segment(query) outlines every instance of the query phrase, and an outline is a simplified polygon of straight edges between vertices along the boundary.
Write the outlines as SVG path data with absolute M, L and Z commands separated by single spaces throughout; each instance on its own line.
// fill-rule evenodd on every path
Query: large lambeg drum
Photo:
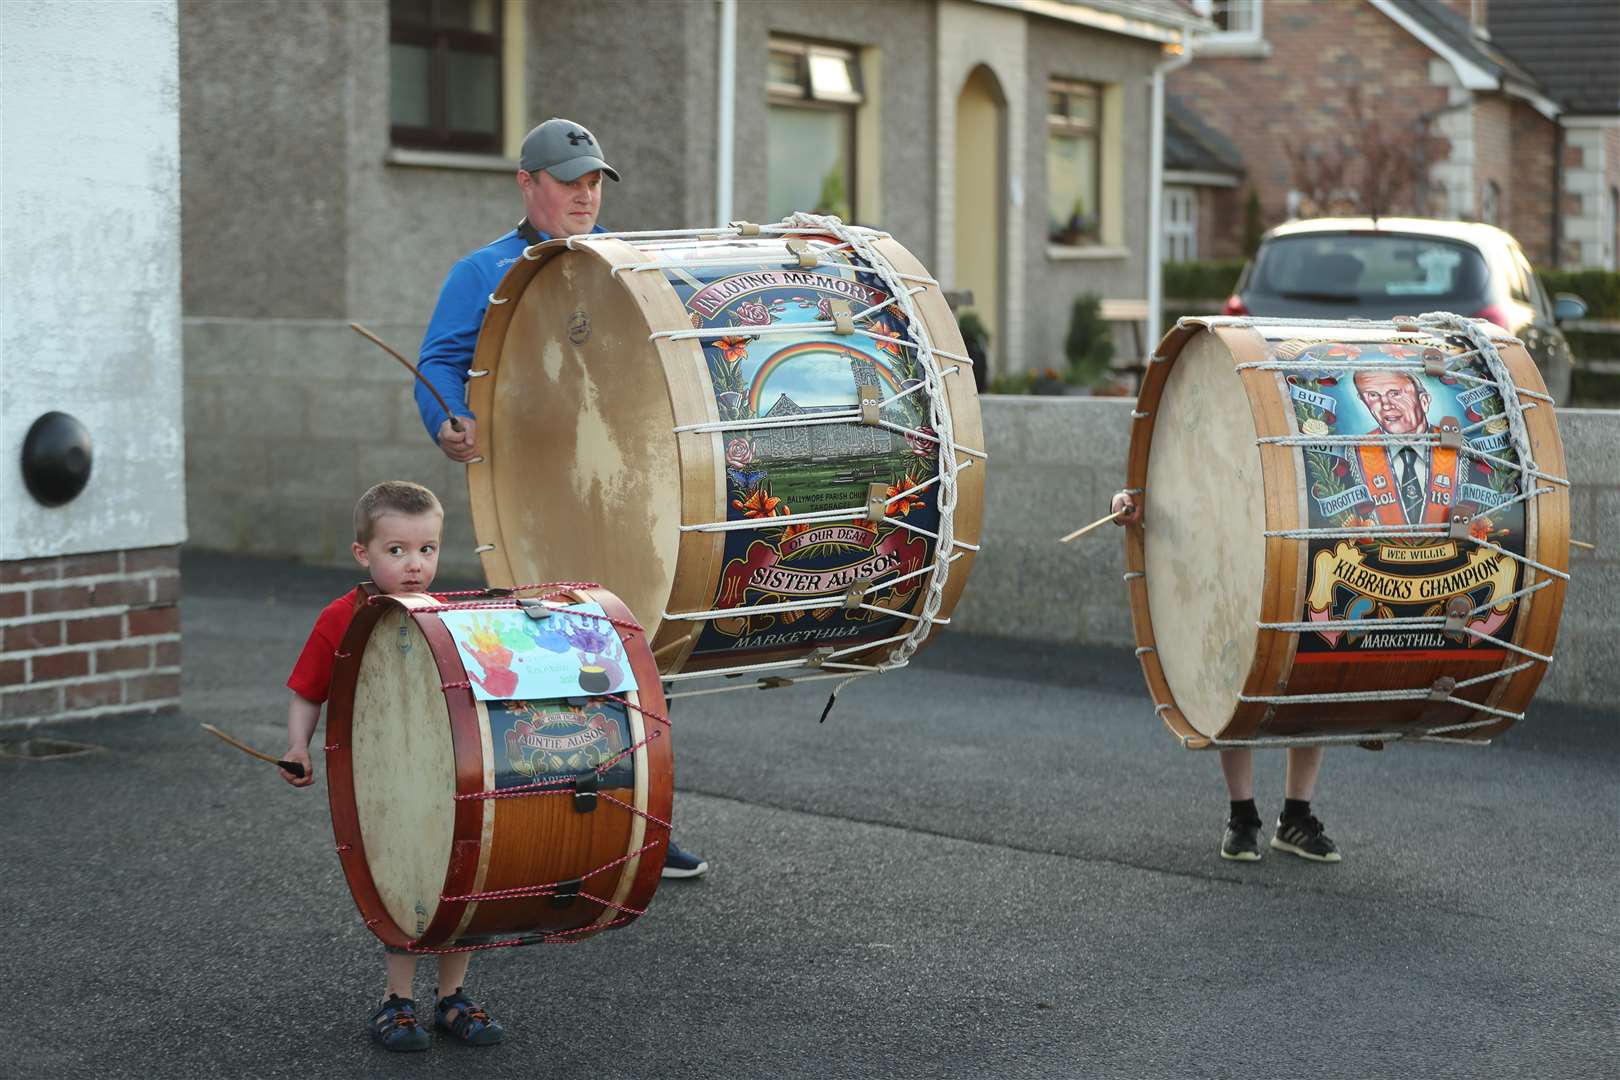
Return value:
M 541 599 L 482 598 L 458 604 L 419 594 L 373 596 L 357 610 L 337 657 L 328 714 L 328 781 L 334 830 L 346 878 L 367 926 L 387 945 L 428 952 L 575 939 L 631 921 L 644 910 L 659 885 L 672 807 L 672 761 L 660 682 L 643 635 L 622 603 L 606 589 L 577 586 Z
M 1542 678 L 1556 637 L 1568 566 L 1568 493 L 1554 409 L 1534 364 L 1520 343 L 1495 328 L 1441 313 L 1392 323 L 1184 319 L 1157 349 L 1138 399 L 1126 477 L 1144 508 L 1143 525 L 1126 533 L 1127 578 L 1139 657 L 1157 710 L 1188 747 L 1421 737 L 1486 740 L 1518 719 Z
M 838 237 L 804 229 L 747 227 L 743 235 L 580 237 L 537 245 L 513 266 L 493 297 L 479 341 L 468 399 L 479 420 L 482 457 L 468 468 L 472 507 L 486 578 L 496 584 L 564 577 L 609 581 L 646 627 L 661 672 L 706 672 L 811 657 L 872 666 L 895 656 L 918 626 L 946 620 L 960 593 L 978 542 L 984 471 L 979 412 L 970 361 L 939 286 L 899 243 L 862 229 L 861 251 Z

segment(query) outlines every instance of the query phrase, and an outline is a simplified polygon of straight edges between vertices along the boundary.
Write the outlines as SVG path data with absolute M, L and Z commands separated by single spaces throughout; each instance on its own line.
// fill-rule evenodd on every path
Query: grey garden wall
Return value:
M 1112 526 L 1064 546 L 1056 538 L 1107 513 L 1110 495 L 1121 486 L 1131 423 L 1129 399 L 990 396 L 982 399 L 989 465 L 984 546 L 952 623 L 955 630 L 1087 645 L 1124 646 L 1134 642 L 1123 581 L 1123 545 Z M 1575 549 L 1555 658 L 1538 695 L 1551 700 L 1620 708 L 1620 410 L 1566 409 L 1557 414 L 1572 483 L 1571 536 L 1599 544 L 1598 552 Z

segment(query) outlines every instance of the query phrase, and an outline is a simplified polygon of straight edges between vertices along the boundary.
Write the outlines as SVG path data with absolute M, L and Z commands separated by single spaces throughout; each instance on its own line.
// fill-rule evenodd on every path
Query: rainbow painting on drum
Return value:
M 911 625 L 891 611 L 908 612 L 920 599 L 939 526 L 937 494 L 938 446 L 923 378 L 905 319 L 875 277 L 837 245 L 811 240 L 819 265 L 804 270 L 780 242 L 759 249 L 740 243 L 737 250 L 751 252 L 754 265 L 719 264 L 716 250 L 703 250 L 703 265 L 665 270 L 696 329 L 728 332 L 703 339 L 703 351 L 720 419 L 739 425 L 724 432 L 728 521 L 759 521 L 763 526 L 726 533 L 725 566 L 712 607 L 739 612 L 707 623 L 692 654 L 755 655 L 781 649 L 827 646 L 842 648 L 894 637 Z M 746 609 L 824 599 L 904 578 L 892 587 L 865 592 L 862 606 L 824 606 L 761 612 Z M 866 426 L 855 418 L 863 393 L 877 396 L 882 426 Z M 824 325 L 846 303 L 857 332 L 840 335 Z M 874 493 L 886 503 L 885 521 L 869 522 L 864 510 Z M 825 513 L 822 520 L 790 520 L 772 527 L 764 520 Z
M 1300 636 L 1300 661 L 1375 652 L 1379 654 L 1466 651 L 1482 658 L 1503 653 L 1477 634 L 1510 641 L 1518 611 L 1521 563 L 1496 548 L 1524 554 L 1524 503 L 1503 401 L 1482 360 L 1454 342 L 1439 350 L 1430 338 L 1364 344 L 1298 339 L 1273 344 L 1268 361 L 1288 363 L 1283 373 L 1300 435 L 1327 440 L 1303 445 L 1308 528 L 1348 534 L 1311 537 L 1308 541 L 1309 572 L 1303 620 L 1324 623 L 1452 616 L 1474 633 L 1427 626 L 1370 625 L 1365 633 L 1336 627 Z M 1460 514 L 1467 538 L 1447 535 Z

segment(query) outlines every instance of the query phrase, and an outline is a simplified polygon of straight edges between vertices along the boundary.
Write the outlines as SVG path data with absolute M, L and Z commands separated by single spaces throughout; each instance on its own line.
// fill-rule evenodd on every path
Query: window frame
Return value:
M 390 145 L 402 149 L 492 155 L 504 153 L 506 117 L 505 84 L 505 3 L 501 0 L 489 0 L 493 16 L 493 31 L 485 32 L 442 26 L 439 20 L 444 0 L 426 0 L 429 14 L 427 24 L 397 18 L 392 2 L 389 7 L 389 43 L 425 47 L 429 52 L 428 93 L 429 127 L 394 124 L 390 113 Z M 494 62 L 493 83 L 495 110 L 491 132 L 449 128 L 449 118 L 448 57 L 451 50 L 488 56 Z M 390 64 L 390 103 L 395 72 Z
M 1220 7 L 1229 15 L 1232 4 L 1241 4 L 1252 13 L 1252 26 L 1242 30 L 1218 29 L 1198 36 L 1195 42 L 1194 52 L 1209 55 L 1239 55 L 1262 56 L 1269 55 L 1271 51 L 1264 34 L 1264 0 L 1191 0 L 1196 14 L 1213 21 Z
M 768 54 L 783 53 L 799 56 L 798 79 L 794 84 L 776 81 L 768 61 L 766 77 L 767 99 L 767 127 L 770 107 L 778 106 L 844 114 L 848 120 L 843 150 L 845 166 L 845 189 L 850 221 L 859 221 L 859 195 L 860 169 L 857 161 L 861 110 L 867 103 L 861 52 L 855 47 L 804 38 L 795 38 L 772 35 L 767 41 Z M 844 61 L 850 76 L 851 92 L 818 92 L 814 84 L 811 61 L 817 56 L 838 58 Z M 767 161 L 767 189 L 770 165 Z
M 1047 79 L 1047 103 L 1045 117 L 1046 151 L 1049 162 L 1052 137 L 1088 137 L 1093 141 L 1092 185 L 1096 223 L 1094 237 L 1081 243 L 1057 239 L 1053 234 L 1050 218 L 1050 191 L 1048 191 L 1047 222 L 1047 242 L 1049 246 L 1065 250 L 1081 250 L 1101 246 L 1105 243 L 1103 183 L 1105 142 L 1104 107 L 1107 87 L 1103 84 L 1081 79 L 1052 76 Z M 1070 113 L 1056 114 L 1052 111 L 1051 99 L 1054 94 L 1070 95 L 1081 91 L 1088 93 L 1093 103 L 1094 120 L 1088 123 L 1074 120 Z

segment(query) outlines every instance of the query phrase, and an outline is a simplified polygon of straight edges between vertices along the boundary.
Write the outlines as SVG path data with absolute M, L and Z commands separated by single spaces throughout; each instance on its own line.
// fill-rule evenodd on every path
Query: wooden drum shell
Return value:
M 634 919 L 634 915 L 578 897 L 560 907 L 548 896 L 493 900 L 429 899 L 426 925 L 406 926 L 383 894 L 393 892 L 390 873 L 376 866 L 366 844 L 364 777 L 356 775 L 355 748 L 368 724 L 385 740 L 391 720 L 356 700 L 367 648 L 379 626 L 407 620 L 432 652 L 432 674 L 418 661 L 413 675 L 397 681 L 417 683 L 422 725 L 431 732 L 441 724 L 454 789 L 420 793 L 426 804 L 417 810 L 449 833 L 448 848 L 428 852 L 428 874 L 437 880 L 436 856 L 445 856 L 439 896 L 453 898 L 585 878 L 582 891 L 636 912 L 646 909 L 659 884 L 668 830 L 647 817 L 669 822 L 672 809 L 672 745 L 667 729 L 630 708 L 631 734 L 653 736 L 635 754 L 635 786 L 602 791 L 642 810 L 644 818 L 603 797 L 590 813 L 577 812 L 570 794 L 454 800 L 495 789 L 495 754 L 486 706 L 467 688 L 468 674 L 448 629 L 434 611 L 442 602 L 423 594 L 377 597 L 356 611 L 335 665 L 327 722 L 329 795 L 334 829 L 345 877 L 366 925 L 388 946 L 426 950 L 553 935 L 576 939 Z M 665 712 L 661 684 L 641 631 L 617 628 L 639 688 L 625 699 L 656 715 Z M 571 602 L 595 601 L 612 618 L 630 622 L 630 612 L 610 591 L 594 588 L 573 590 Z M 402 838 L 389 834 L 377 843 L 397 846 Z M 620 858 L 625 860 L 601 873 L 592 872 Z
M 1247 406 L 1228 420 L 1253 440 L 1301 435 L 1282 371 L 1238 367 L 1266 361 L 1270 344 L 1264 327 L 1234 321 L 1187 319 L 1169 332 L 1158 347 L 1140 391 L 1127 461 L 1127 488 L 1142 491 L 1143 525 L 1125 530 L 1125 559 L 1137 654 L 1158 713 L 1184 746 L 1204 749 L 1222 741 L 1276 738 L 1284 740 L 1410 732 L 1472 721 L 1492 721 L 1456 734 L 1456 739 L 1485 740 L 1511 726 L 1513 720 L 1452 703 L 1423 700 L 1286 704 L 1233 700 L 1228 713 L 1207 709 L 1189 715 L 1168 676 L 1162 629 L 1180 617 L 1160 595 L 1159 612 L 1150 600 L 1149 533 L 1178 507 L 1157 499 L 1148 474 L 1166 390 L 1178 363 L 1191 353 L 1222 370 L 1210 377 L 1234 382 Z M 1445 676 L 1462 681 L 1525 662 L 1524 656 L 1503 650 L 1481 657 L 1458 651 L 1384 658 L 1362 654 L 1341 662 L 1300 662 L 1298 632 L 1255 628 L 1252 649 L 1239 648 L 1244 698 L 1331 694 L 1430 687 Z M 1257 584 L 1252 610 L 1258 623 L 1290 623 L 1303 619 L 1310 571 L 1307 540 L 1254 532 L 1238 545 L 1258 553 L 1258 571 L 1243 579 Z M 1288 532 L 1309 527 L 1302 447 L 1262 443 L 1255 448 L 1262 484 L 1251 494 L 1266 532 Z M 1552 490 L 1524 504 L 1524 555 L 1554 569 L 1568 570 L 1568 493 L 1563 485 L 1543 484 Z M 1550 656 L 1556 637 L 1566 582 L 1553 576 L 1547 586 L 1520 599 L 1510 642 L 1533 652 Z M 1543 677 L 1546 664 L 1534 661 L 1522 671 L 1457 690 L 1455 695 L 1503 712 L 1522 713 Z M 1542 472 L 1564 477 L 1565 461 L 1552 406 L 1542 404 L 1523 413 L 1533 457 Z M 1539 371 L 1521 345 L 1503 336 L 1495 344 L 1521 389 L 1546 393 Z M 1532 568 L 1520 567 L 1521 588 L 1550 577 Z M 1313 328 L 1316 339 L 1363 340 L 1355 335 Z M 1184 674 L 1180 685 L 1197 690 Z

